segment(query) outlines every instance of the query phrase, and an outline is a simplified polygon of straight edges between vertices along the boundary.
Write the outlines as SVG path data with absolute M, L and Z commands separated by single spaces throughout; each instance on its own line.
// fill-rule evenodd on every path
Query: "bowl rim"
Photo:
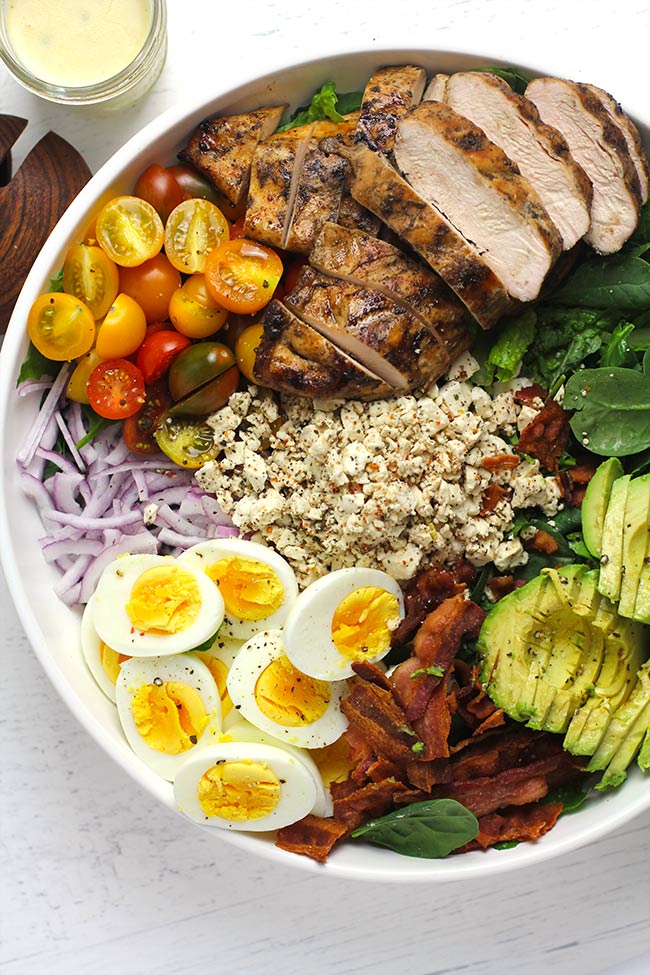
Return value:
M 367 62 L 369 72 L 385 63 L 430 63 L 437 58 L 450 63 L 508 65 L 517 64 L 473 49 L 461 51 L 442 45 L 431 48 L 340 49 L 292 64 L 277 63 L 260 76 L 243 67 L 227 84 L 216 84 L 207 96 L 189 106 L 179 101 L 157 116 L 116 150 L 80 192 L 54 228 L 34 262 L 17 300 L 0 352 L 0 456 L 3 456 L 7 425 L 15 398 L 14 383 L 26 343 L 25 324 L 27 308 L 51 272 L 55 256 L 63 252 L 72 234 L 127 164 L 181 124 L 187 124 L 186 134 L 203 118 L 216 111 L 224 111 L 252 85 L 263 91 L 280 75 L 321 70 L 330 78 L 346 63 Z M 238 848 L 282 865 L 289 865 L 316 875 L 382 883 L 444 883 L 491 876 L 527 867 L 572 851 L 601 838 L 650 808 L 650 791 L 585 827 L 578 835 L 554 835 L 551 842 L 523 843 L 513 850 L 470 854 L 443 860 L 413 860 L 383 851 L 381 856 L 360 867 L 334 855 L 324 864 L 279 849 L 270 842 L 260 842 L 261 834 L 247 834 L 198 826 Z M 9 523 L 8 502 L 8 479 L 4 477 L 0 491 L 0 536 L 7 540 L 0 548 L 0 560 L 11 597 L 31 646 L 59 696 L 95 742 L 143 788 L 177 814 L 160 779 L 146 772 L 138 759 L 119 748 L 105 728 L 62 675 L 41 632 L 19 572 Z M 549 70 L 526 63 L 522 70 L 537 75 Z M 605 809 L 606 796 L 598 799 Z M 377 848 L 363 847 L 363 853 Z

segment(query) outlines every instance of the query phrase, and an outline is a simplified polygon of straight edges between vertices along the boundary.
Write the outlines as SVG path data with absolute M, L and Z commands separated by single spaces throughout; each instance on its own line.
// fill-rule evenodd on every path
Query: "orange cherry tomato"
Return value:
M 256 242 L 243 238 L 226 241 L 209 254 L 206 263 L 205 273 L 208 289 L 216 300 L 230 311 L 243 314 L 252 314 L 260 310 L 269 302 L 282 275 L 283 269 L 282 261 L 276 252 Z
M 172 210 L 186 198 L 185 193 L 171 172 L 158 164 L 154 163 L 144 170 L 139 177 L 134 188 L 134 195 L 150 203 L 156 210 L 164 223 Z
M 146 334 L 146 320 L 144 312 L 134 299 L 126 294 L 119 294 L 99 327 L 95 348 L 99 356 L 103 359 L 112 359 L 125 358 L 135 352 L 141 344 Z
M 85 404 L 89 404 L 87 388 L 88 382 L 90 375 L 96 366 L 102 361 L 101 357 L 97 354 L 96 349 L 92 349 L 77 359 L 77 364 L 70 377 L 66 390 L 66 395 L 69 400 Z
M 174 292 L 169 303 L 169 316 L 175 328 L 184 335 L 193 338 L 206 338 L 216 333 L 224 324 L 228 316 L 228 312 L 216 302 L 208 290 L 203 274 L 194 274 L 187 278 L 184 284 Z
M 205 267 L 206 255 L 229 237 L 229 224 L 221 210 L 211 202 L 201 199 L 191 199 L 183 202 L 172 211 L 166 223 L 164 239 L 166 254 L 172 264 L 180 271 L 187 274 L 202 273 Z
M 262 340 L 264 333 L 264 325 L 260 322 L 248 326 L 241 334 L 237 340 L 235 346 L 235 356 L 241 373 L 251 382 L 255 382 L 255 378 L 253 373 L 256 355 L 256 351 Z
M 67 251 L 63 266 L 63 291 L 80 299 L 91 309 L 95 319 L 103 318 L 118 294 L 119 275 L 117 266 L 100 247 L 81 244 L 72 247 Z
M 88 398 L 90 404 L 97 414 L 107 419 L 124 419 L 135 414 L 145 402 L 145 386 L 141 371 L 133 364 L 124 358 L 117 358 L 100 363 L 91 373 L 88 383 Z
M 100 212 L 97 218 L 96 230 L 98 243 L 111 259 L 122 267 L 133 267 L 141 264 L 158 254 L 161 249 L 164 237 L 164 228 L 160 217 L 152 205 L 134 196 L 122 196 L 109 201 Z
M 93 345 L 96 331 L 94 315 L 88 306 L 78 298 L 62 292 L 54 292 L 41 295 L 34 301 L 28 314 L 27 327 L 29 338 L 38 351 L 48 359 L 56 361 L 69 361 L 85 354 Z
M 164 254 L 160 253 L 137 267 L 122 268 L 119 273 L 120 290 L 134 299 L 144 311 L 148 323 L 166 319 L 168 315 L 169 303 L 173 294 L 181 285 L 181 275 Z

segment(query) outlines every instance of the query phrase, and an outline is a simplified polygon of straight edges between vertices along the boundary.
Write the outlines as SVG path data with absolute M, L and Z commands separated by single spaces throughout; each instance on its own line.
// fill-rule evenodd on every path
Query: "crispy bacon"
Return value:
M 394 804 L 396 796 L 408 791 L 408 787 L 391 777 L 378 782 L 371 782 L 344 797 L 334 799 L 334 819 L 338 822 L 344 824 L 348 830 L 353 830 L 370 819 L 384 815 Z
M 541 467 L 550 472 L 557 472 L 560 458 L 564 452 L 570 435 L 569 414 L 555 400 L 550 400 L 535 418 L 524 429 L 521 434 L 516 448 L 518 452 L 529 455 L 539 460 Z
M 526 548 L 548 555 L 555 553 L 559 547 L 557 540 L 549 533 L 539 528 L 533 537 L 526 544 Z
M 306 855 L 319 862 L 325 862 L 334 845 L 349 833 L 349 829 L 345 824 L 334 819 L 320 817 L 309 814 L 301 820 L 279 830 L 276 839 L 276 846 L 286 851 Z
M 498 504 L 506 499 L 510 497 L 510 491 L 501 485 L 492 482 L 483 493 L 482 500 L 482 507 L 478 515 L 485 516 L 496 508 Z
M 479 832 L 474 840 L 454 852 L 458 853 L 466 852 L 473 849 L 485 849 L 499 842 L 535 841 L 554 826 L 562 810 L 562 803 L 536 803 L 528 806 L 507 808 L 498 813 L 491 813 L 479 818 Z
M 451 726 L 451 714 L 446 691 L 446 684 L 445 680 L 441 680 L 432 693 L 424 715 L 413 724 L 414 728 L 420 740 L 425 746 L 422 756 L 425 761 L 449 757 L 448 739 Z
M 517 403 L 524 404 L 529 404 L 536 399 L 546 400 L 548 393 L 542 386 L 536 383 L 534 383 L 529 386 L 525 387 L 514 392 L 514 398 Z
M 587 486 L 596 469 L 596 465 L 590 462 L 586 462 L 558 473 L 556 477 L 562 496 L 570 507 L 580 507 L 582 503 Z
M 341 703 L 341 710 L 348 719 L 351 725 L 357 729 L 376 754 L 398 762 L 406 762 L 415 758 L 411 746 L 418 741 L 415 732 L 408 723 L 405 713 L 396 703 L 391 692 L 374 684 L 358 683 L 352 689 L 349 695 Z
M 513 575 L 494 576 L 487 584 L 487 588 L 495 602 L 516 589 L 521 587 L 527 583 L 522 579 L 515 579 Z
M 445 600 L 463 589 L 475 574 L 473 568 L 461 560 L 455 571 L 436 564 L 419 574 L 408 587 L 405 593 L 405 617 L 393 633 L 391 643 L 392 648 L 406 645 L 413 637 L 428 613 Z M 471 571 L 472 577 L 468 581 L 465 566 Z
M 484 458 L 480 461 L 480 466 L 491 472 L 496 472 L 515 469 L 521 462 L 520 458 L 513 454 L 504 454 L 506 453 Z
M 433 692 L 440 681 L 440 677 L 424 673 L 420 660 L 416 657 L 411 657 L 396 667 L 390 679 L 394 694 L 404 710 L 408 721 L 412 722 L 423 717 Z
M 420 628 L 414 640 L 414 654 L 420 661 L 422 667 L 438 666 L 445 670 L 451 665 L 464 636 L 477 637 L 486 613 L 477 605 L 459 594 L 446 600 L 428 616 Z

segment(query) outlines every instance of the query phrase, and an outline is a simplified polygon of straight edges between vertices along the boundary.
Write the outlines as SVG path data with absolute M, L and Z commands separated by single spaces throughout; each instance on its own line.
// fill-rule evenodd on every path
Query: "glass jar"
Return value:
M 122 19 L 111 22 L 103 15 L 110 10 L 114 14 L 117 7 L 108 0 L 91 3 L 74 0 L 61 0 L 57 3 L 29 0 L 0 0 L 0 57 L 16 80 L 30 91 L 50 101 L 68 105 L 106 105 L 111 108 L 133 103 L 153 85 L 162 70 L 167 50 L 167 14 L 165 0 L 122 0 L 117 9 Z M 138 16 L 142 22 L 141 45 L 139 36 L 134 50 L 125 54 L 129 63 L 121 64 L 118 57 L 133 40 Z

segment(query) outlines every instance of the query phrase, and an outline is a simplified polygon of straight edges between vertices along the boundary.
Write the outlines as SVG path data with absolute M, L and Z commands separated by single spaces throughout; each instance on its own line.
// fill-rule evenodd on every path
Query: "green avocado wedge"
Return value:
M 621 588 L 618 609 L 619 614 L 627 618 L 636 618 L 636 600 L 650 529 L 650 473 L 634 479 L 629 482 L 626 498 L 623 531 Z
M 601 790 L 610 787 L 616 787 L 624 781 L 627 775 L 626 771 L 641 746 L 650 725 L 650 660 L 639 669 L 635 685 L 626 703 L 614 713 L 599 745 L 587 767 L 588 772 L 605 770 L 603 776 L 596 788 Z
M 602 554 L 602 537 L 606 512 L 608 507 L 613 483 L 625 474 L 619 458 L 613 457 L 600 464 L 587 487 L 581 508 L 582 516 L 582 526 L 584 542 L 590 553 L 596 558 L 600 558 Z
M 650 625 L 650 533 L 649 531 L 644 559 L 639 578 L 639 583 L 636 597 L 634 617 L 638 620 Z
M 624 475 L 613 482 L 609 501 L 604 521 L 601 546 L 600 569 L 598 588 L 601 593 L 612 601 L 617 601 L 620 595 L 623 548 L 623 535 L 626 499 L 629 483 L 631 479 L 629 475 Z

